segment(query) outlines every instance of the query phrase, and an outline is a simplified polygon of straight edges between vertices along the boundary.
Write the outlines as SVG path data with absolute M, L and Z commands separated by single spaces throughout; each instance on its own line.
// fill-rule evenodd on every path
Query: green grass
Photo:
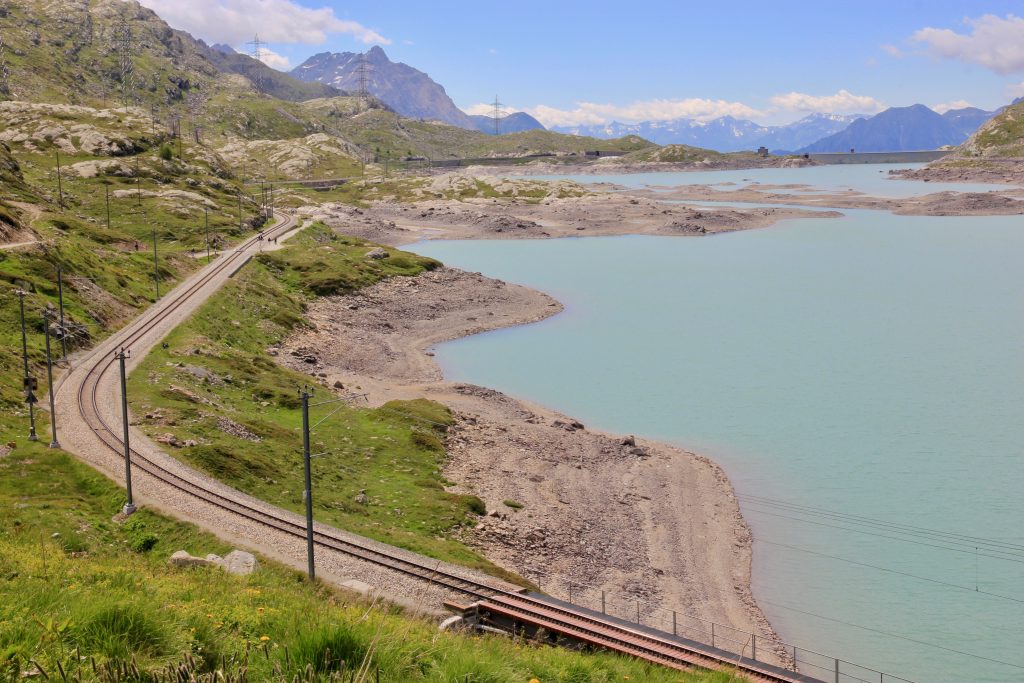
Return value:
M 181 444 L 191 439 L 197 445 L 172 449 L 174 456 L 253 495 L 295 511 L 302 511 L 303 471 L 298 390 L 313 379 L 278 365 L 267 353 L 295 328 L 304 324 L 304 306 L 313 296 L 349 293 L 387 277 L 414 275 L 439 264 L 431 260 L 389 248 L 390 258 L 375 261 L 364 256 L 374 246 L 361 240 L 341 237 L 318 223 L 303 231 L 288 248 L 261 256 L 167 338 L 167 349 L 156 348 L 130 377 L 129 390 L 135 415 L 144 416 L 142 427 L 153 437 L 172 433 Z M 447 483 L 440 473 L 446 455 L 442 441 L 451 417 L 445 406 L 423 400 L 390 402 L 378 410 L 335 404 L 313 409 L 313 424 L 338 409 L 313 432 L 313 452 L 327 454 L 314 460 L 314 504 L 318 520 L 398 546 L 517 580 L 453 537 L 460 528 L 474 523 L 484 511 L 478 498 L 444 491 Z M 330 388 L 320 386 L 313 402 L 333 398 Z
M 1024 103 L 1007 107 L 991 121 L 983 126 L 973 139 L 967 142 L 963 147 L 970 147 L 994 156 L 1015 157 L 1024 155 Z
M 440 683 L 460 681 L 525 683 L 533 678 L 545 683 L 625 681 L 727 683 L 729 675 L 675 672 L 608 654 L 584 654 L 493 636 L 479 637 L 439 632 L 434 622 L 402 614 L 399 610 L 309 583 L 302 575 L 264 560 L 256 573 L 240 578 L 212 568 L 174 569 L 165 561 L 174 550 L 185 549 L 194 555 L 225 554 L 231 547 L 194 527 L 142 509 L 122 525 L 111 520 L 123 500 L 122 490 L 64 453 L 33 444 L 0 458 L 0 505 L 5 523 L 0 526 L 0 681 L 16 682 L 43 670 L 51 680 L 61 680 L 61 670 L 72 680 L 97 681 L 151 680 L 149 673 L 182 666 L 200 680 L 247 671 L 248 680 L 286 682 L 312 667 L 315 680 L 326 680 L 345 664 L 347 671 L 366 662 L 373 676 L 379 667 L 381 681 Z M 133 664 L 141 675 L 119 677 L 104 673 Z M 139 537 L 147 534 L 157 539 L 147 550 L 132 551 Z
M 175 190 L 191 192 L 195 198 L 175 199 L 148 197 L 137 200 L 135 179 L 114 177 L 80 178 L 63 177 L 65 209 L 58 207 L 56 187 L 56 154 L 43 144 L 36 151 L 16 144 L 11 152 L 0 148 L 0 166 L 4 170 L 0 190 L 0 223 L 31 231 L 41 242 L 32 247 L 0 252 L 0 343 L 13 352 L 0 357 L 0 440 L 24 438 L 26 414 L 21 392 L 20 325 L 16 289 L 25 289 L 31 373 L 40 380 L 40 398 L 45 400 L 42 310 L 48 305 L 57 306 L 56 267 L 63 268 L 66 319 L 78 329 L 71 350 L 83 348 L 115 331 L 153 302 L 155 295 L 151 239 L 156 235 L 160 284 L 163 293 L 205 263 L 190 257 L 190 250 L 202 251 L 205 245 L 204 206 L 208 202 L 211 240 L 222 245 L 242 238 L 238 225 L 236 185 L 218 175 L 218 168 L 194 159 L 201 152 L 190 145 L 183 145 L 185 160 L 179 158 L 177 144 L 171 144 L 172 161 L 159 159 L 159 146 L 142 131 L 107 121 L 105 131 L 121 131 L 142 151 L 120 159 L 133 168 L 137 159 L 144 176 L 141 186 L 144 192 Z M 82 161 L 110 159 L 86 154 L 62 155 L 62 166 Z M 243 202 L 242 213 L 247 229 L 256 213 L 252 202 Z M 107 225 L 107 189 L 111 192 L 109 229 Z M 35 210 L 14 207 L 13 202 L 32 204 Z M 70 122 L 81 122 L 84 114 L 76 112 Z M 58 123 L 62 114 L 55 114 L 47 120 Z M 41 415 L 40 432 L 45 428 L 45 415 Z

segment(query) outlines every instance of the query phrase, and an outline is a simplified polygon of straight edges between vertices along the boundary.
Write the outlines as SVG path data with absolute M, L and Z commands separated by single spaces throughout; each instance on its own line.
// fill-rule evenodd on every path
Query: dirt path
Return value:
M 13 243 L 0 244 L 0 250 L 12 250 L 24 247 L 35 245 L 40 243 L 40 240 L 31 240 Z

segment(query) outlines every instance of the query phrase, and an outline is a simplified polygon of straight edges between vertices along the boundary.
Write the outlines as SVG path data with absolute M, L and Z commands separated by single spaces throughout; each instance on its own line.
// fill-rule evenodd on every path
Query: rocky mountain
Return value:
M 751 121 L 727 116 L 706 121 L 684 118 L 665 121 L 648 121 L 632 124 L 614 122 L 604 125 L 561 127 L 553 129 L 560 132 L 606 138 L 621 137 L 625 135 L 638 135 L 658 144 L 682 144 L 725 152 L 754 150 L 763 145 L 772 151 L 793 150 L 841 130 L 860 117 L 847 115 L 823 114 L 813 114 L 796 122 L 781 126 L 763 126 Z
M 128 87 L 130 103 L 160 107 L 182 105 L 192 94 L 207 97 L 213 93 L 214 83 L 226 73 L 240 74 L 254 80 L 258 73 L 265 85 L 264 92 L 282 99 L 302 100 L 339 94 L 320 84 L 306 84 L 222 45 L 212 48 L 187 33 L 170 28 L 157 14 L 133 0 L 21 0 L 0 3 L 0 34 L 5 45 L 5 60 L 10 73 L 7 90 L 0 97 L 43 102 L 105 106 L 123 99 L 122 78 L 117 47 L 119 26 L 124 23 L 130 28 L 133 67 Z
M 975 107 L 968 107 L 954 110 L 949 110 L 942 114 L 942 117 L 967 138 L 980 128 L 983 124 L 994 116 L 997 112 L 983 110 Z
M 466 129 L 476 129 L 473 120 L 456 106 L 442 86 L 434 81 L 425 73 L 403 63 L 391 61 L 381 47 L 375 46 L 365 54 L 367 90 L 403 116 L 419 119 L 437 120 Z M 289 73 L 302 81 L 325 84 L 341 90 L 358 91 L 360 87 L 360 76 L 359 71 L 363 56 L 357 53 L 333 53 L 325 52 L 314 55 Z
M 517 112 L 501 118 L 498 129 L 501 134 L 520 132 L 531 130 L 546 130 L 544 126 L 532 116 L 523 112 Z M 470 115 L 476 130 L 489 134 L 495 134 L 494 118 L 488 116 L 480 115 Z
M 436 82 L 427 74 L 401 62 L 392 62 L 381 47 L 375 46 L 363 55 L 358 53 L 318 53 L 291 71 L 291 75 L 303 81 L 325 84 L 341 90 L 354 92 L 360 89 L 362 62 L 366 61 L 365 74 L 367 91 L 400 114 L 410 118 L 439 121 L 462 128 L 494 134 L 493 120 L 485 116 L 470 116 L 458 108 L 440 84 Z M 537 120 L 521 111 L 505 117 L 500 129 L 502 134 L 544 128 Z
M 856 121 L 844 130 L 797 150 L 801 153 L 847 152 L 851 149 L 864 152 L 930 150 L 949 145 L 958 145 L 965 141 L 970 132 L 964 132 L 965 121 L 969 122 L 973 116 L 968 113 L 958 120 L 957 115 L 945 117 L 922 104 L 905 107 L 896 107 L 888 109 L 872 117 Z

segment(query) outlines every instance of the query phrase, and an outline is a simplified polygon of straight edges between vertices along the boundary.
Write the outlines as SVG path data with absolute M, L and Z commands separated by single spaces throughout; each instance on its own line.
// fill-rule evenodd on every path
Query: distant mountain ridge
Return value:
M 281 99 L 291 101 L 303 101 L 316 98 L 337 96 L 343 94 L 340 90 L 326 84 L 305 82 L 270 67 L 255 58 L 238 52 L 229 46 L 222 44 L 207 46 L 204 41 L 196 39 L 202 53 L 219 71 L 242 75 L 255 84 L 259 83 L 262 93 Z
M 682 144 L 725 152 L 753 150 L 763 146 L 772 151 L 789 151 L 808 144 L 845 128 L 861 116 L 815 113 L 789 124 L 778 126 L 763 126 L 752 121 L 726 116 L 707 121 L 685 118 L 662 121 L 646 121 L 635 124 L 625 124 L 617 122 L 601 125 L 562 127 L 552 128 L 559 132 L 605 138 L 615 138 L 627 135 L 638 135 L 658 144 Z
M 493 119 L 470 116 L 457 107 L 443 87 L 427 74 L 401 62 L 392 62 L 381 47 L 375 46 L 365 53 L 367 90 L 398 113 L 409 118 L 436 120 L 463 128 L 494 134 Z M 360 66 L 364 55 L 350 52 L 336 53 L 325 52 L 314 55 L 290 72 L 292 76 L 306 82 L 315 82 L 350 92 L 360 90 Z M 536 119 L 520 111 L 503 119 L 500 132 L 505 133 L 544 128 Z
M 847 152 L 853 149 L 860 152 L 876 152 L 930 150 L 963 143 L 984 121 L 991 117 L 994 113 L 972 108 L 948 111 L 941 115 L 924 105 L 917 104 L 907 107 L 893 107 L 869 118 L 855 121 L 845 129 L 798 150 L 799 153 L 824 153 Z
M 544 126 L 532 116 L 524 112 L 516 112 L 503 117 L 499 120 L 498 131 L 502 134 L 532 130 L 544 130 Z M 486 115 L 470 115 L 476 130 L 489 134 L 495 134 L 494 118 Z

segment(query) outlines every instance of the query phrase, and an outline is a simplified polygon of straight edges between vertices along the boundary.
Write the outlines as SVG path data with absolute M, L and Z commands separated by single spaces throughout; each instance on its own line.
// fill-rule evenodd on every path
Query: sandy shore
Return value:
M 480 387 L 446 382 L 428 350 L 440 342 L 487 330 L 536 321 L 561 311 L 561 304 L 540 292 L 446 267 L 414 278 L 395 278 L 353 295 L 318 299 L 307 313 L 315 327 L 289 338 L 279 359 L 301 371 L 325 373 L 327 382 L 368 393 L 373 405 L 397 398 L 427 397 L 452 407 L 458 419 L 448 438 L 450 458 L 445 474 L 460 491 L 473 492 L 485 500 L 490 512 L 475 529 L 465 529 L 465 539 L 494 561 L 533 580 L 558 598 L 567 596 L 572 582 L 574 599 L 599 610 L 603 589 L 608 610 L 632 619 L 639 603 L 642 621 L 671 629 L 671 612 L 654 610 L 654 604 L 677 610 L 678 626 L 699 627 L 684 614 L 757 634 L 765 652 L 775 635 L 750 593 L 752 538 L 725 473 L 708 459 L 666 445 L 590 430 L 571 417 Z M 319 360 L 315 370 L 290 352 L 303 356 L 312 352 Z M 718 628 L 720 638 L 729 631 Z

